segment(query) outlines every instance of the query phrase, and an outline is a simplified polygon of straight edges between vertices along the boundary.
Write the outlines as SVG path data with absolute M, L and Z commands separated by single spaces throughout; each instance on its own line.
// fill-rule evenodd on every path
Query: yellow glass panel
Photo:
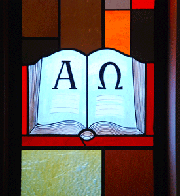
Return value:
M 22 150 L 22 158 L 21 195 L 24 196 L 36 195 L 37 196 L 50 196 L 52 195 L 73 196 L 77 195 L 78 196 L 84 195 L 101 196 L 101 151 L 99 150 Z

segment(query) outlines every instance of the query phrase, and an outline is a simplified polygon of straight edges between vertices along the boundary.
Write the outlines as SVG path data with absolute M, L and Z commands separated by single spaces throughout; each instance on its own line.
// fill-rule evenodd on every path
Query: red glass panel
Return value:
M 27 134 L 27 66 L 22 66 L 22 133 L 23 135 Z
M 146 134 L 149 135 L 153 135 L 154 133 L 153 129 L 154 117 L 154 63 L 147 63 L 147 96 L 146 113 Z
M 154 9 L 155 0 L 132 0 L 132 9 Z
M 153 146 L 153 137 L 95 137 L 93 140 L 89 141 L 85 141 L 86 146 Z M 23 136 L 22 139 L 22 146 L 84 146 L 79 137 L 53 137 L 33 136 L 29 137 L 27 136 Z

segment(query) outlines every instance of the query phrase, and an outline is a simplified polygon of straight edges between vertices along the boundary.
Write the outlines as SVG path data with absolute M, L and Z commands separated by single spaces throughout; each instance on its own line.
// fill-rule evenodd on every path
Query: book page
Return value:
M 88 125 L 89 127 L 98 122 L 100 127 L 100 123 L 101 124 L 109 126 L 110 124 L 114 127 L 136 128 L 136 123 L 134 101 L 133 74 L 132 69 L 132 58 L 125 56 L 119 52 L 111 49 L 105 49 L 94 52 L 90 55 L 88 59 Z
M 85 126 L 86 124 L 86 89 L 86 57 L 82 54 L 76 51 L 72 50 L 63 50 L 48 57 L 42 59 L 42 66 L 41 77 L 39 98 L 38 119 L 38 123 L 42 125 L 54 123 L 58 123 L 63 121 L 63 123 L 67 122 L 67 124 L 79 123 Z

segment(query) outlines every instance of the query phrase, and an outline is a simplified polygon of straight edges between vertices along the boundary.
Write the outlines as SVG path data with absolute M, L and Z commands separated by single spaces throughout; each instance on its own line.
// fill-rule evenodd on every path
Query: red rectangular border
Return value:
M 145 100 L 147 101 L 146 106 L 146 135 L 153 135 L 154 133 L 153 129 L 154 119 L 154 63 L 147 63 L 147 90 L 146 94 L 147 99 Z M 122 146 L 131 146 L 129 141 L 131 141 L 130 137 L 122 137 L 121 139 L 117 137 L 106 137 L 101 138 L 101 140 L 98 136 L 98 141 L 95 137 L 92 141 L 86 142 L 85 143 L 86 145 L 95 146 Z M 27 133 L 27 66 L 22 66 L 22 135 L 26 135 Z M 77 141 L 76 137 L 62 137 L 62 142 L 60 138 L 58 144 L 58 146 L 60 141 L 61 145 L 62 146 L 81 146 L 81 142 L 79 137 Z M 142 139 L 146 137 L 142 137 L 143 138 L 139 139 L 138 140 L 140 142 L 135 145 L 134 141 L 136 142 L 137 140 L 133 140 L 133 146 L 141 146 Z M 32 143 L 30 141 L 31 145 L 36 146 L 35 142 L 36 140 L 35 138 Z M 42 141 L 38 140 L 37 143 L 41 142 Z M 29 140 L 27 140 L 26 145 L 28 141 Z M 144 146 L 144 142 L 142 145 Z M 146 139 L 143 140 L 146 141 Z M 56 138 L 58 137 L 53 137 Z
M 116 137 L 97 137 L 92 140 L 88 141 L 85 141 L 86 146 L 153 146 L 153 137 L 118 137 L 114 136 Z M 56 137 L 36 136 L 23 136 L 22 139 L 22 146 L 84 146 L 82 142 L 79 137 Z
M 153 129 L 154 121 L 154 63 L 147 63 L 147 87 L 146 98 L 147 96 L 146 103 L 146 135 L 153 135 L 154 133 Z M 26 135 L 27 133 L 27 88 L 27 66 L 22 66 L 22 135 Z M 95 138 L 89 143 L 86 144 L 88 145 L 92 145 L 96 146 L 100 145 L 109 146 L 109 145 L 113 146 L 113 144 L 112 140 L 108 137 L 106 137 L 107 144 L 105 144 L 105 139 L 103 136 L 103 140 L 99 140 L 97 143 Z M 69 144 L 68 145 L 73 146 L 78 146 L 79 144 L 76 139 L 73 139 L 72 144 L 73 145 Z M 124 146 L 125 145 L 126 141 L 129 147 L 128 141 L 123 136 L 124 140 Z M 116 145 L 115 143 L 115 147 L 118 143 L 119 146 L 119 138 Z M 63 144 L 65 140 L 63 138 Z M 116 142 L 116 139 L 114 139 L 114 142 Z M 64 143 L 65 146 L 68 144 Z M 122 143 L 122 139 L 121 137 L 121 141 Z M 35 145 L 34 143 L 33 141 L 33 145 Z M 100 143 L 98 142 L 101 141 Z

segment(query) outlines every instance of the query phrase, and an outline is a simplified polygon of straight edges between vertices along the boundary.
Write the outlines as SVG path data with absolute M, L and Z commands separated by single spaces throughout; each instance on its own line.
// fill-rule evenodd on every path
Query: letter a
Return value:
M 73 80 L 73 75 L 71 69 L 70 62 L 72 61 L 62 61 L 62 66 L 60 70 L 60 74 L 59 72 L 58 77 L 55 84 L 54 88 L 51 89 L 59 89 L 57 88 L 59 80 L 62 79 L 66 79 L 70 80 L 71 86 L 72 87 L 68 89 L 77 89 L 75 85 L 74 78 Z M 64 64 L 66 64 L 67 68 L 67 71 L 69 75 L 69 78 L 60 78 L 60 76 L 62 72 Z

